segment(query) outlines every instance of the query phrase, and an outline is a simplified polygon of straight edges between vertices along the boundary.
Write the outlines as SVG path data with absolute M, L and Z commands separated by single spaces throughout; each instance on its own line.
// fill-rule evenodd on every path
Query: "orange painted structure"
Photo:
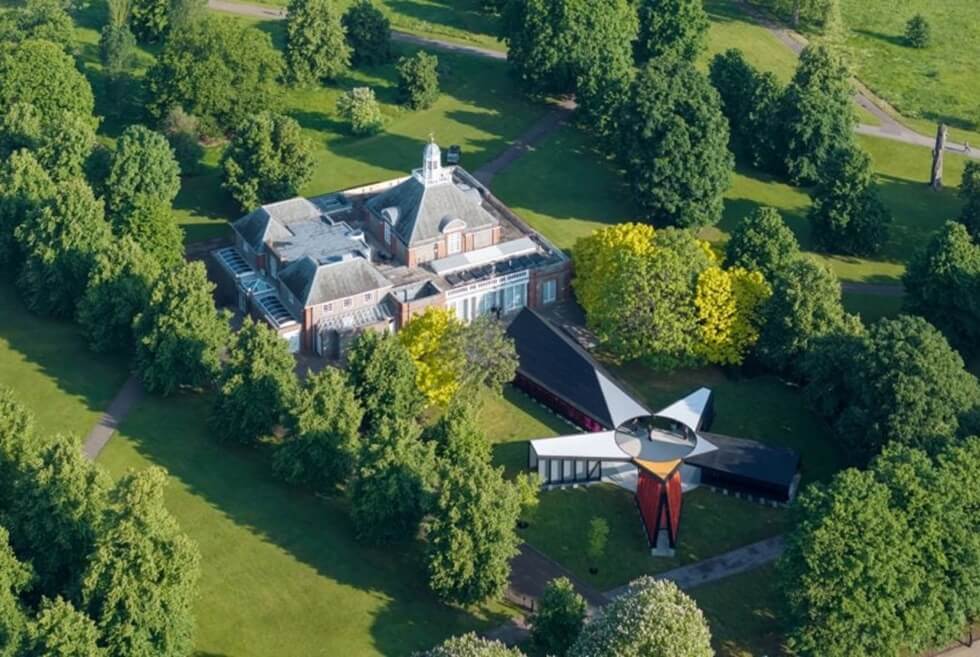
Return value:
M 676 548 L 682 502 L 682 485 L 680 471 L 681 461 L 651 462 L 637 459 L 633 461 L 639 466 L 636 495 L 636 499 L 651 548 L 665 547 Z M 661 540 L 661 536 L 667 540 L 666 547 Z

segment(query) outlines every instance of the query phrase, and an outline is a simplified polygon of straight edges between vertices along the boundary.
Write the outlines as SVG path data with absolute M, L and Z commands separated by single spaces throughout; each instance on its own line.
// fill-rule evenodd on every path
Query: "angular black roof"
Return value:
M 686 463 L 729 475 L 745 480 L 788 491 L 800 467 L 800 454 L 791 448 L 774 447 L 752 440 L 711 433 L 702 432 L 699 434 L 716 446 L 717 450 L 684 459 Z
M 602 369 L 587 352 L 533 310 L 524 307 L 513 319 L 507 329 L 507 333 L 514 341 L 519 360 L 518 373 L 551 392 L 610 429 L 614 429 L 627 420 L 650 414 L 648 410 L 614 382 L 611 376 Z

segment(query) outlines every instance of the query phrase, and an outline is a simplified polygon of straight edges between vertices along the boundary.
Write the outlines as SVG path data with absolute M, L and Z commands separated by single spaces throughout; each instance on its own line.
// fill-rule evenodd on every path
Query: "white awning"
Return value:
M 600 460 L 629 460 L 630 458 L 617 444 L 614 430 L 596 433 L 571 435 L 544 439 L 532 440 L 530 444 L 539 458 L 580 458 Z
M 431 261 L 427 264 L 435 273 L 441 276 L 454 272 L 507 259 L 537 252 L 538 248 L 535 242 L 529 237 L 523 237 L 518 239 L 500 243 L 495 245 Z
M 700 423 L 711 396 L 711 390 L 703 387 L 693 393 L 656 413 L 655 416 L 676 421 L 695 431 L 699 428 Z

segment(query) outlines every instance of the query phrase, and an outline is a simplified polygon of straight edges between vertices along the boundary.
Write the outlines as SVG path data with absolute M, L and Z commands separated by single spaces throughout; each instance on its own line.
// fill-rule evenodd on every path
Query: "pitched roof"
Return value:
M 476 189 L 450 179 L 436 184 L 426 184 L 415 174 L 391 188 L 368 200 L 366 205 L 375 215 L 391 224 L 396 235 L 406 244 L 410 246 L 441 237 L 445 229 L 456 227 L 461 221 L 468 230 L 497 224 L 498 220 L 482 207 L 482 198 Z
M 286 228 L 291 224 L 312 221 L 321 219 L 321 211 L 307 199 L 300 197 L 264 205 L 235 221 L 232 226 L 253 249 L 259 250 L 266 241 L 288 240 L 293 233 Z
M 651 414 L 649 410 L 621 388 L 594 360 L 590 355 L 533 310 L 524 307 L 508 326 L 507 333 L 514 340 L 519 359 L 519 373 L 550 391 L 610 429 L 614 429 L 630 419 Z
M 376 290 L 390 288 L 392 284 L 364 258 L 353 257 L 337 263 L 319 264 L 310 257 L 305 257 L 290 264 L 279 273 L 279 278 L 288 289 L 297 297 L 304 307 L 316 305 Z

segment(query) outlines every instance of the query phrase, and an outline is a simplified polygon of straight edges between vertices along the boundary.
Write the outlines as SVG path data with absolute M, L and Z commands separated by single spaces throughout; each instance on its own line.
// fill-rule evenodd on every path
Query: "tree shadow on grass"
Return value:
M 476 10 L 475 3 L 470 3 L 472 8 L 461 8 L 457 5 L 469 3 L 451 3 L 442 2 L 423 3 L 410 0 L 386 0 L 385 4 L 393 11 L 407 18 L 424 23 L 447 27 L 462 33 L 471 33 L 488 37 L 496 37 L 493 23 L 493 19 Z
M 198 397 L 179 397 L 168 400 L 150 398 L 126 420 L 120 432 L 145 457 L 164 468 L 212 511 L 260 540 L 258 544 L 215 545 L 209 533 L 228 531 L 225 521 L 200 515 L 201 508 L 190 509 L 190 524 L 183 528 L 197 535 L 205 549 L 203 567 L 207 572 L 214 560 L 238 559 L 263 572 L 278 565 L 254 561 L 263 544 L 270 543 L 313 570 L 328 582 L 297 581 L 295 571 L 282 581 L 272 579 L 265 584 L 272 590 L 294 584 L 298 590 L 279 591 L 279 595 L 306 594 L 309 598 L 295 603 L 311 614 L 308 625 L 303 619 L 275 617 L 284 611 L 276 608 L 260 609 L 260 616 L 284 631 L 283 625 L 297 622 L 337 640 L 337 646 L 370 642 L 382 655 L 405 655 L 430 645 L 449 635 L 505 621 L 503 614 L 489 613 L 482 621 L 470 612 L 441 605 L 428 590 L 419 545 L 410 541 L 378 548 L 356 542 L 346 503 L 341 499 L 321 499 L 274 480 L 269 461 L 261 451 L 217 443 L 205 430 L 209 400 Z M 370 640 L 365 642 L 350 634 L 358 628 L 342 624 L 348 606 L 371 604 L 372 597 L 378 604 L 355 615 L 370 614 Z M 249 610 L 261 600 L 231 600 Z M 224 597 L 228 583 L 211 580 L 208 585 L 222 587 L 218 593 Z M 267 633 L 268 628 L 240 628 L 249 633 Z M 336 614 L 319 617 L 325 605 Z M 284 648 L 291 640 L 283 635 Z M 237 619 L 221 618 L 226 624 Z M 324 654 L 334 654 L 327 645 Z M 347 593 L 347 586 L 358 593 Z
M 889 34 L 873 30 L 857 28 L 851 30 L 858 34 L 896 46 L 916 50 L 908 45 L 904 35 Z

